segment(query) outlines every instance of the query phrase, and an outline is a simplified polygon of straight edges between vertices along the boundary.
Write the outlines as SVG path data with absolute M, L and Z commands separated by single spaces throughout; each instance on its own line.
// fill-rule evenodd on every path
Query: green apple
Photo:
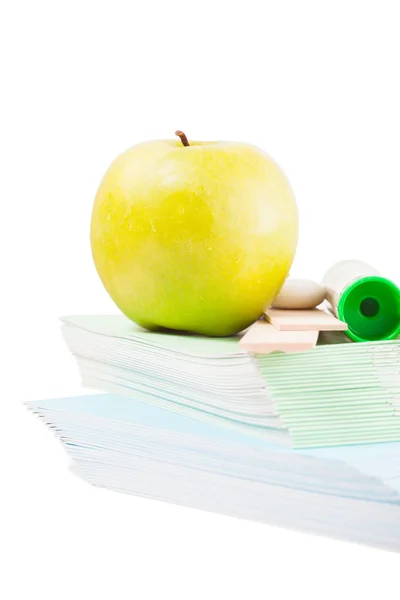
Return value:
M 176 132 L 180 139 L 144 142 L 131 148 L 119 156 L 111 165 L 102 180 L 95 199 L 91 224 L 91 248 L 96 268 L 106 289 L 120 310 L 133 321 L 147 329 L 169 329 L 192 332 L 212 336 L 226 336 L 239 332 L 254 322 L 273 301 L 287 277 L 296 249 L 298 233 L 298 214 L 292 190 L 283 172 L 269 156 L 256 147 L 244 143 L 222 142 L 189 142 L 183 132 Z

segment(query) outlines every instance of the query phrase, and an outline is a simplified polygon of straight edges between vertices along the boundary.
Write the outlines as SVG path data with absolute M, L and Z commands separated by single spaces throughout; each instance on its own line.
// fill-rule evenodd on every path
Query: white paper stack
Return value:
M 307 450 L 295 450 L 272 444 L 261 439 L 185 416 L 136 399 L 109 394 L 27 403 L 29 407 L 58 435 L 82 476 L 93 485 L 188 506 L 375 546 L 389 550 L 400 551 L 400 443 L 375 444 Z
M 253 355 L 239 348 L 239 337 L 220 339 L 150 332 L 142 330 L 124 317 L 116 316 L 76 316 L 63 318 L 63 333 L 70 350 L 76 356 L 84 386 L 130 397 L 163 408 L 275 443 L 296 448 L 308 448 L 338 445 L 400 441 L 400 340 L 354 344 L 342 333 L 320 335 L 319 345 L 311 351 L 292 354 Z

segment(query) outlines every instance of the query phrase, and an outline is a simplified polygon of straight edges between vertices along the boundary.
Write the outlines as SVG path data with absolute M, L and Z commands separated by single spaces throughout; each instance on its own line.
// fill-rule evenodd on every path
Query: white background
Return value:
M 292 275 L 319 278 L 335 260 L 355 257 L 371 263 L 386 275 L 400 282 L 399 238 L 400 170 L 399 6 L 397 2 L 341 1 L 163 1 L 4 1 L 0 14 L 1 97 L 1 183 L 0 194 L 2 392 L 0 428 L 2 496 L 0 543 L 6 552 L 1 561 L 0 594 L 2 598 L 78 599 L 273 599 L 400 598 L 399 555 L 93 489 L 70 474 L 66 457 L 56 439 L 20 405 L 26 400 L 78 393 L 82 390 L 73 361 L 60 339 L 58 317 L 66 313 L 114 312 L 114 307 L 101 286 L 91 261 L 88 233 L 92 201 L 101 176 L 112 159 L 125 148 L 145 139 L 172 137 L 175 128 L 183 129 L 191 139 L 236 139 L 260 145 L 279 162 L 291 180 L 299 204 L 301 228 L 300 242 Z

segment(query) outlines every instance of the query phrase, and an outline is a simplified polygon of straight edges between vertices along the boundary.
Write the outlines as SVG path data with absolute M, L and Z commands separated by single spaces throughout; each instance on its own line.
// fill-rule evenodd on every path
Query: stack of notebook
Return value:
M 121 394 L 196 418 L 262 438 L 268 441 L 298 448 L 392 441 L 400 441 L 400 340 L 358 344 L 353 342 L 342 332 L 320 333 L 318 346 L 310 351 L 290 354 L 254 355 L 240 348 L 239 337 L 221 339 L 154 333 L 142 330 L 124 317 L 116 316 L 76 316 L 63 319 L 63 333 L 70 350 L 76 357 L 84 385 L 88 387 Z
M 116 395 L 101 394 L 30 403 L 29 407 L 43 419 L 61 439 L 80 474 L 92 485 L 183 505 L 375 546 L 400 552 L 400 443 L 340 447 L 308 450 L 294 450 L 208 423 L 134 399 Z
M 84 386 L 108 392 L 97 395 L 37 402 L 28 404 L 59 436 L 82 476 L 94 485 L 119 491 L 368 544 L 400 551 L 400 340 L 358 344 L 352 342 L 341 332 L 320 334 L 317 348 L 309 351 L 291 354 L 254 355 L 240 347 L 240 337 L 217 339 L 143 331 L 122 316 L 76 316 L 63 319 L 63 335 L 78 363 Z

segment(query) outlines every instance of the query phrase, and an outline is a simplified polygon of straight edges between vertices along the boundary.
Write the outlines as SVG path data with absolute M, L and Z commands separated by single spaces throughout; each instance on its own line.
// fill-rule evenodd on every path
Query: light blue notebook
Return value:
M 396 497 L 400 492 L 400 443 L 381 443 L 322 448 L 305 450 L 293 450 L 277 444 L 272 444 L 255 436 L 247 435 L 228 428 L 221 427 L 154 406 L 134 399 L 112 394 L 97 394 L 77 397 L 59 398 L 27 403 L 28 407 L 36 412 L 41 412 L 46 410 L 80 416 L 106 419 L 110 422 L 120 422 L 146 428 L 171 432 L 177 435 L 192 436 L 216 443 L 224 443 L 243 447 L 243 450 L 257 449 L 266 456 L 286 456 L 295 462 L 301 462 L 303 457 L 311 457 L 319 461 L 339 461 L 352 467 L 371 477 L 377 478 L 394 490 Z
M 400 443 L 364 445 L 307 450 L 294 450 L 270 443 L 257 437 L 208 423 L 131 398 L 110 394 L 101 394 L 32 402 L 27 406 L 42 419 L 62 441 L 80 476 L 94 486 L 205 510 L 352 541 L 400 552 L 400 490 L 399 481 Z

